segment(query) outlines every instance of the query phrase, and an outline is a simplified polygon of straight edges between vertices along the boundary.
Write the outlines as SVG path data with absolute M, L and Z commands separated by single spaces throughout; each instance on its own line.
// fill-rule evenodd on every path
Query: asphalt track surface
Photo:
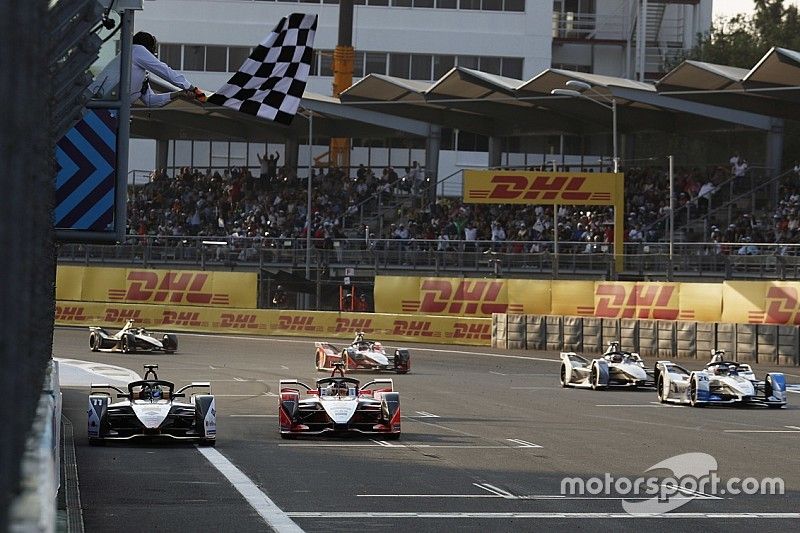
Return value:
M 64 389 L 64 414 L 74 424 L 80 494 L 86 532 L 149 529 L 168 531 L 248 531 L 291 530 L 294 524 L 306 531 L 513 531 L 554 530 L 663 531 L 696 529 L 710 531 L 799 530 L 800 517 L 800 394 L 789 394 L 789 408 L 695 408 L 657 404 L 655 391 L 562 389 L 559 385 L 557 354 L 408 343 L 412 351 L 412 374 L 391 376 L 401 396 L 403 433 L 401 440 L 384 442 L 367 438 L 281 440 L 278 433 L 276 389 L 280 378 L 297 378 L 308 383 L 323 375 L 313 369 L 313 339 L 179 335 L 180 352 L 172 355 L 137 355 L 90 353 L 86 329 L 56 328 L 54 356 L 119 365 L 141 373 L 143 363 L 158 362 L 160 377 L 180 384 L 210 379 L 217 400 L 218 443 L 214 449 L 164 442 L 121 443 L 90 448 L 85 436 L 87 389 Z M 685 494 L 684 504 L 663 518 L 633 517 L 624 511 L 621 500 L 639 501 L 623 493 L 575 496 L 561 494 L 562 478 L 669 476 L 670 471 L 645 472 L 652 466 L 675 455 L 702 451 L 716 458 L 720 479 L 779 477 L 784 480 L 784 495 Z M 800 369 L 786 369 L 788 382 L 800 383 Z M 361 372 L 354 376 L 366 381 L 372 376 Z M 211 458 L 233 477 L 227 479 Z M 756 366 L 759 377 L 767 369 Z

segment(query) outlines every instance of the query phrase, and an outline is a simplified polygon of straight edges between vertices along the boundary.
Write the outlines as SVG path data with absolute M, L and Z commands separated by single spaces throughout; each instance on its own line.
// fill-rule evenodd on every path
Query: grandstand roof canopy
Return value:
M 313 133 L 320 137 L 382 137 L 427 136 L 430 124 L 462 129 L 486 135 L 507 136 L 564 133 L 587 134 L 608 132 L 611 128 L 611 111 L 603 108 L 614 98 L 618 111 L 618 130 L 622 133 L 648 130 L 691 131 L 730 128 L 732 124 L 762 130 L 770 130 L 773 117 L 800 120 L 800 52 L 773 47 L 751 70 L 686 60 L 653 85 L 627 79 L 555 69 L 548 69 L 526 81 L 513 79 L 456 66 L 434 83 L 370 74 L 343 92 L 340 99 L 306 92 L 301 103 L 305 115 L 313 114 Z M 300 117 L 287 127 L 230 109 L 191 101 L 179 100 L 157 109 L 133 107 L 133 136 L 152 138 L 259 140 L 307 136 L 309 121 Z M 550 90 L 564 88 L 569 80 L 581 81 L 593 87 L 583 97 L 551 96 Z

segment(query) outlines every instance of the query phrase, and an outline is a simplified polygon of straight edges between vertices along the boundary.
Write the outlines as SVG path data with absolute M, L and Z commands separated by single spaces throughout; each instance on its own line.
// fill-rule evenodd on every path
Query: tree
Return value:
M 753 0 L 755 10 L 751 16 L 741 14 L 727 19 L 721 18 L 714 22 L 709 32 L 701 36 L 698 44 L 684 57 L 671 65 L 674 66 L 684 59 L 689 59 L 750 69 L 773 46 L 796 50 L 800 49 L 800 13 L 795 5 L 785 6 L 783 0 Z

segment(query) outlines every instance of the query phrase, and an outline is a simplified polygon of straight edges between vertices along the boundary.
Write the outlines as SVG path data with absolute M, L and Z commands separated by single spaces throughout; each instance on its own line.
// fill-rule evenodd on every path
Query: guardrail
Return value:
M 624 276 L 654 279 L 693 278 L 783 279 L 800 277 L 800 245 L 765 243 L 675 243 L 670 257 L 668 243 L 625 243 L 624 270 L 615 271 L 612 245 L 605 243 L 534 241 L 483 241 L 371 239 L 312 239 L 311 267 L 334 268 L 354 267 L 364 275 L 387 270 L 433 273 L 451 273 L 493 275 L 545 275 L 554 277 L 597 276 L 608 279 Z M 305 238 L 195 237 L 168 237 L 143 236 L 128 238 L 125 243 L 113 245 L 93 244 L 61 244 L 58 250 L 58 261 L 63 264 L 161 266 L 205 269 L 228 268 L 254 269 L 258 268 L 293 269 L 305 266 Z

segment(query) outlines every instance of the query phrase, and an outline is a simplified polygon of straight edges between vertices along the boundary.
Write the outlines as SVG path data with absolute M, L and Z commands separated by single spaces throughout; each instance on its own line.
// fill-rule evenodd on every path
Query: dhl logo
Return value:
M 454 331 L 451 338 L 458 339 L 476 339 L 491 340 L 491 324 L 476 324 L 456 323 L 454 326 Z
M 56 306 L 55 313 L 55 321 L 71 321 L 82 322 L 87 320 L 88 318 L 85 314 L 85 309 L 81 306 Z
M 631 318 L 665 320 L 690 319 L 694 317 L 694 311 L 681 312 L 677 306 L 671 305 L 673 296 L 677 297 L 676 285 L 634 285 L 631 289 L 621 284 L 601 283 L 596 286 L 595 295 L 596 303 L 593 309 L 589 307 L 578 307 L 578 314 L 606 318 Z
M 231 297 L 227 294 L 214 294 L 204 290 L 211 275 L 207 273 L 185 272 L 168 272 L 162 275 L 158 273 L 149 271 L 129 271 L 127 279 L 128 287 L 124 289 L 109 288 L 108 293 L 109 301 L 152 302 L 167 302 L 175 304 L 213 305 L 228 306 Z
M 168 311 L 164 311 L 162 318 L 162 325 L 168 325 L 172 324 L 182 326 L 201 326 L 204 324 L 200 320 L 200 312 L 188 312 Z
M 538 200 L 548 200 L 556 203 L 565 202 L 583 202 L 591 200 L 598 202 L 610 202 L 612 198 L 611 192 L 593 192 L 582 190 L 588 178 L 581 176 L 563 176 L 541 175 L 536 176 L 512 175 L 494 175 L 489 182 L 494 186 L 488 189 L 474 189 L 466 191 L 468 199 L 483 200 L 494 200 L 507 203 L 517 200 L 527 201 Z
M 314 317 L 308 316 L 294 316 L 280 315 L 278 321 L 278 328 L 283 330 L 294 331 L 319 331 L 323 328 L 314 325 Z
M 105 312 L 105 322 L 118 323 L 123 323 L 130 319 L 138 322 L 142 311 L 129 309 L 108 307 Z
M 800 325 L 800 302 L 797 289 L 793 287 L 779 287 L 773 286 L 768 288 L 766 296 L 766 312 L 758 311 L 749 311 L 749 323 L 755 323 L 779 324 L 788 325 Z
M 402 311 L 407 312 L 416 312 L 434 314 L 480 315 L 489 316 L 493 313 L 503 313 L 507 311 L 508 305 L 497 301 L 505 282 L 500 281 L 464 280 L 454 283 L 448 280 L 432 279 L 424 279 L 421 285 L 422 301 L 406 300 L 401 301 Z
M 245 314 L 221 313 L 219 327 L 230 328 L 258 329 L 259 325 L 257 322 L 257 316 L 254 314 Z
M 334 332 L 339 333 L 355 333 L 360 332 L 369 333 L 373 333 L 374 329 L 372 326 L 372 319 L 359 319 L 337 318 Z
M 441 336 L 439 332 L 431 331 L 431 321 L 398 320 L 393 321 L 393 328 L 392 332 L 394 335 L 409 336 L 436 337 Z

